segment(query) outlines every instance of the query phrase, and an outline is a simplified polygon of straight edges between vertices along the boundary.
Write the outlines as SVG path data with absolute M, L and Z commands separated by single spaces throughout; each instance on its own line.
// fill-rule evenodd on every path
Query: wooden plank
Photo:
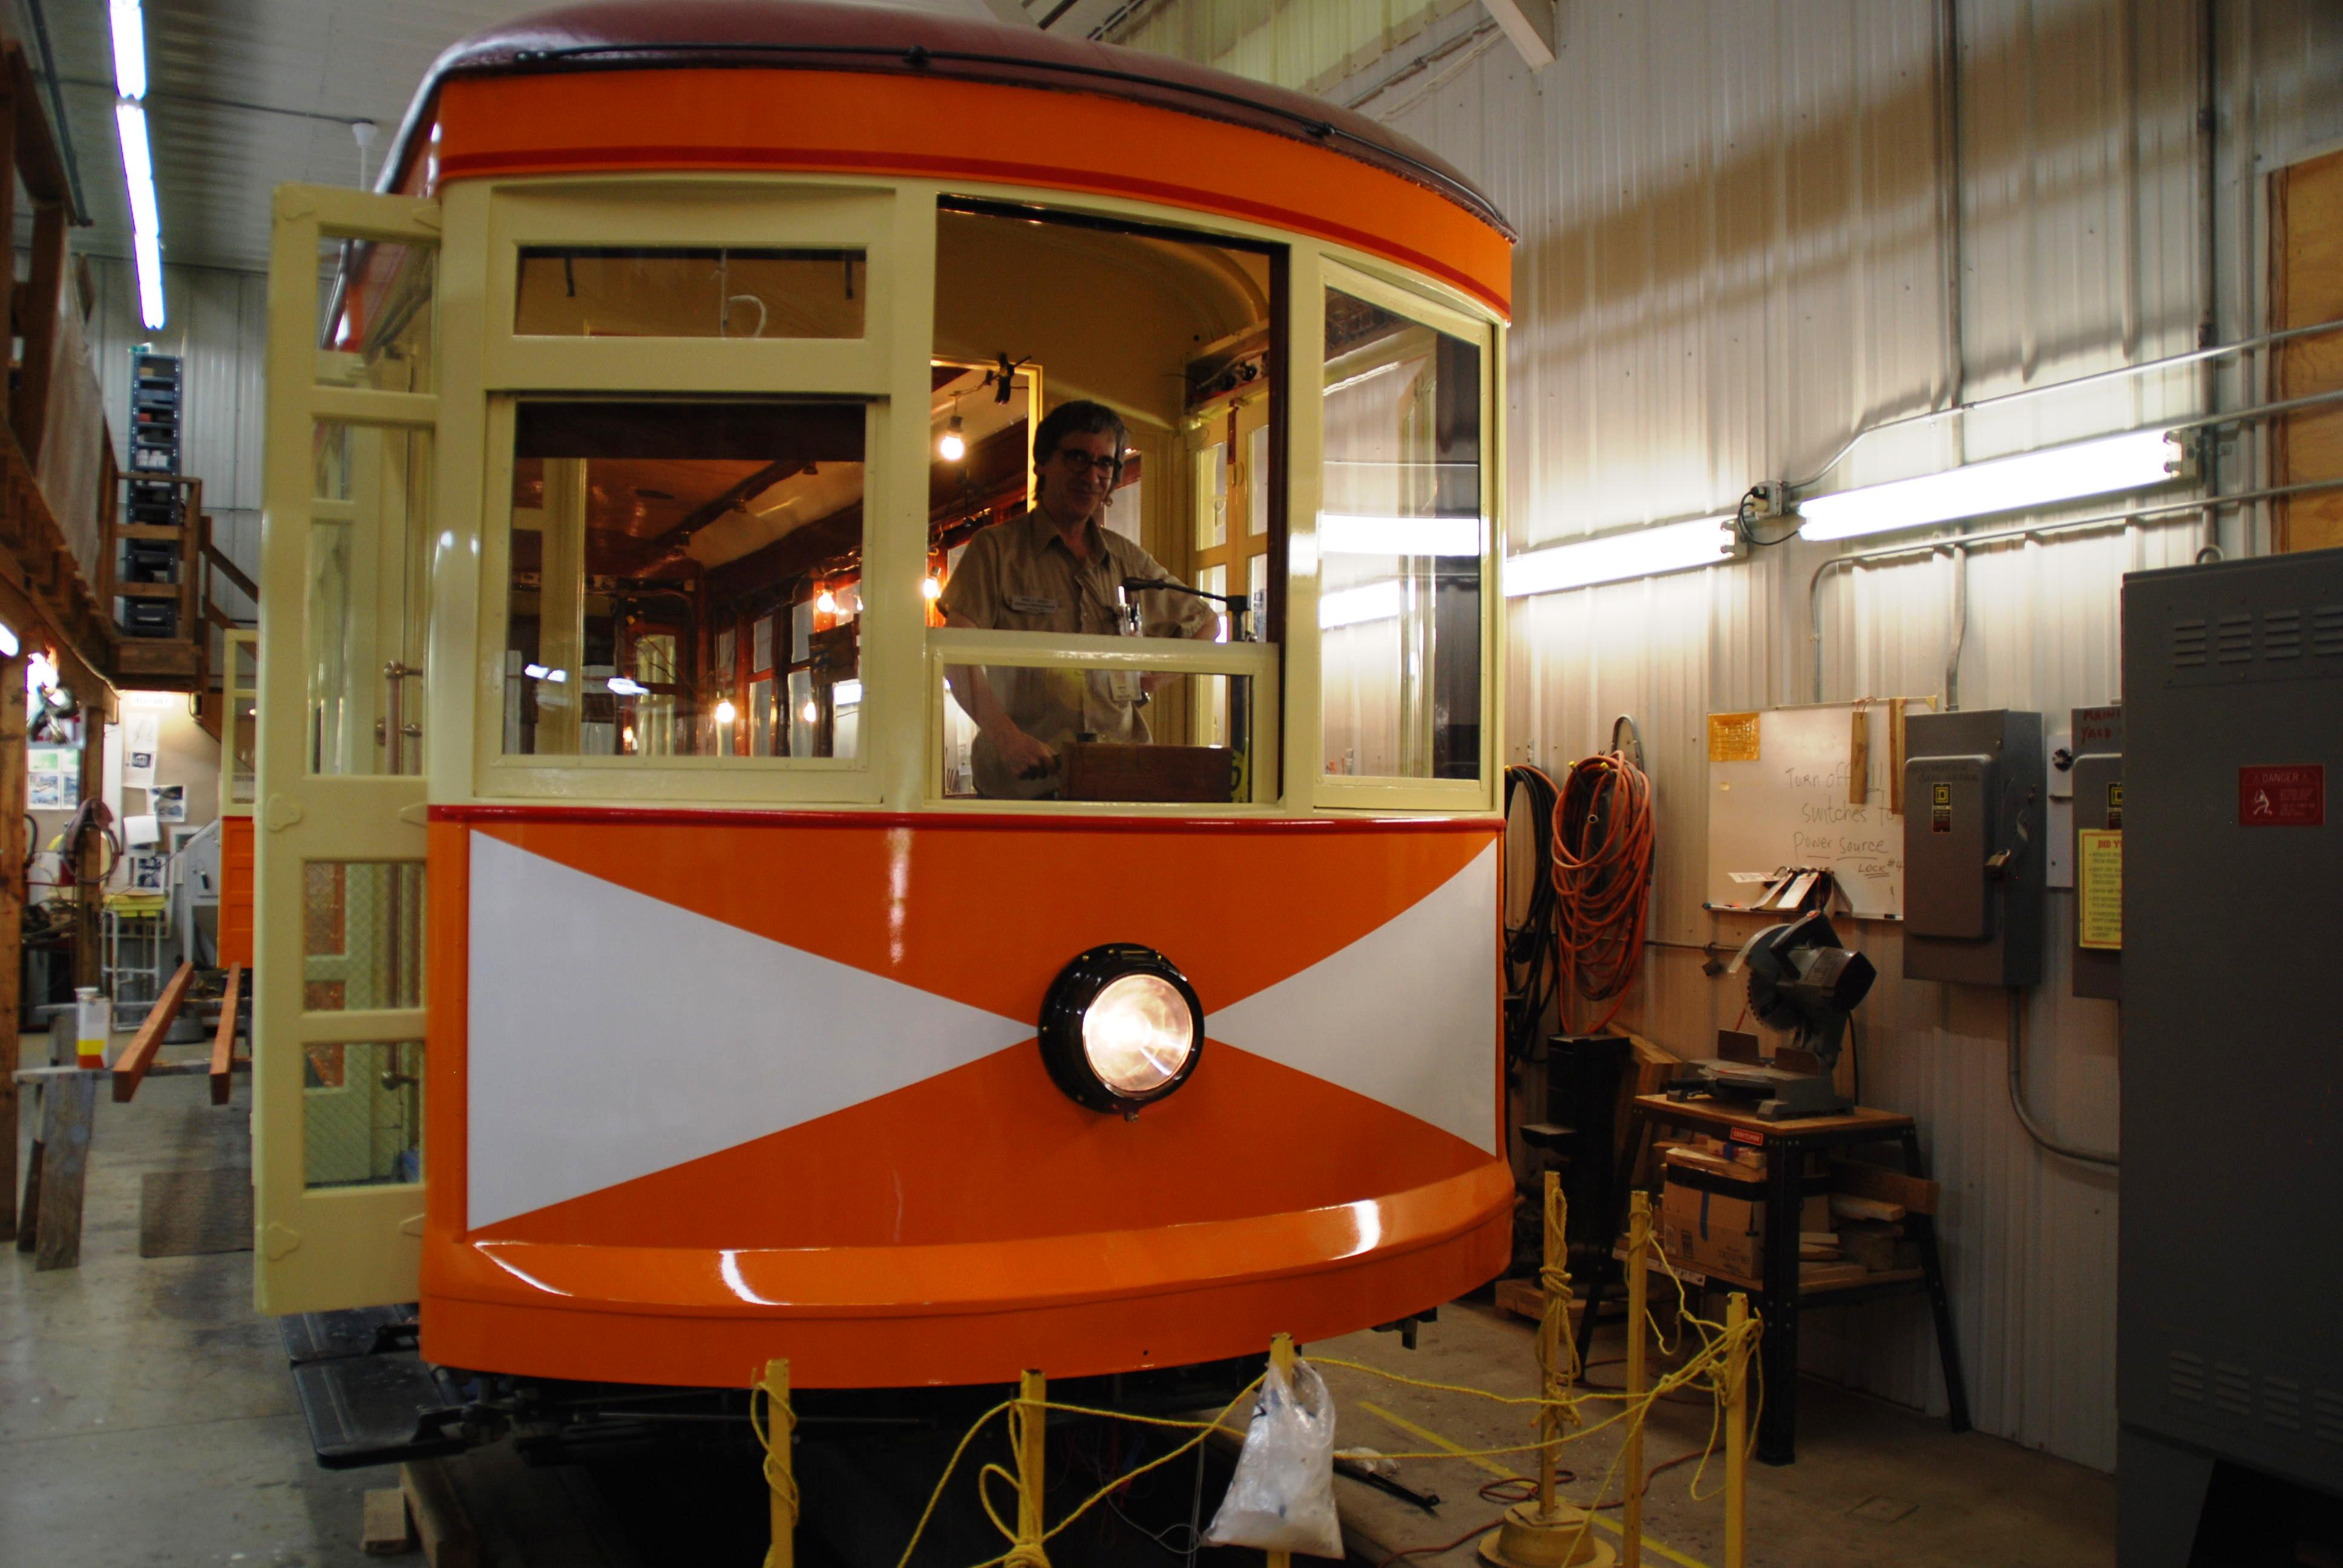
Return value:
M 53 204 L 35 206 L 30 277 L 19 300 L 24 317 L 25 351 L 19 382 L 13 396 L 12 418 L 27 465 L 37 474 L 45 443 L 56 356 L 61 295 L 65 285 L 68 217 L 63 206 Z
M 1829 1169 L 1836 1193 L 1871 1200 L 1914 1213 L 1934 1216 L 1937 1211 L 1940 1190 L 1936 1182 L 1866 1162 L 1846 1160 L 1833 1160 Z
M 210 1099 L 213 1105 L 226 1105 L 230 1101 L 244 971 L 240 963 L 230 966 L 224 1003 L 220 1011 L 210 1063 Z
M 77 1267 L 81 1238 L 83 1200 L 96 1095 L 97 1072 L 78 1070 L 46 1085 L 43 1092 L 39 1206 L 36 1216 L 35 1270 L 47 1271 Z
M 401 1481 L 407 1504 L 431 1568 L 478 1568 L 479 1558 L 478 1536 L 443 1461 L 429 1460 L 401 1465 Z
M 414 1550 L 417 1544 L 403 1488 L 370 1489 L 365 1494 L 361 1550 L 367 1555 L 400 1555 Z
M 212 566 L 248 597 L 256 602 L 260 597 L 260 591 L 255 581 L 206 536 L 202 544 L 203 554 Z
M 116 1103 L 131 1101 L 139 1084 L 152 1068 L 164 1037 L 183 1006 L 196 972 L 192 962 L 183 960 L 147 1014 L 129 1045 L 117 1059 L 113 1068 L 113 1099 Z
M 1903 1221 L 1907 1211 L 1904 1204 L 1845 1193 L 1834 1193 L 1830 1199 L 1830 1211 L 1835 1217 L 1891 1223 Z
M 1662 1125 L 1694 1125 L 1715 1130 L 1741 1129 L 1770 1136 L 1858 1131 L 1875 1133 L 1885 1140 L 1914 1124 L 1911 1116 L 1863 1107 L 1835 1115 L 1769 1120 L 1708 1100 L 1672 1101 L 1663 1095 L 1638 1096 L 1638 1102 L 1655 1114 L 1654 1120 Z
M 166 599 L 179 599 L 182 596 L 182 585 L 175 583 L 133 582 L 122 581 L 115 585 L 115 594 L 126 598 Z
M 2304 326 L 2343 317 L 2343 153 L 2330 153 L 2294 164 L 2272 175 L 2269 186 L 2270 325 L 2277 328 Z M 2275 484 L 2283 485 L 2343 478 L 2343 409 L 2327 408 L 2274 420 L 2269 432 Z M 2324 334 L 2291 341 L 2278 351 L 2272 397 L 2296 397 L 2343 387 L 2343 334 Z M 2343 546 L 2343 490 L 2282 498 L 2273 506 L 2273 541 L 2280 551 Z

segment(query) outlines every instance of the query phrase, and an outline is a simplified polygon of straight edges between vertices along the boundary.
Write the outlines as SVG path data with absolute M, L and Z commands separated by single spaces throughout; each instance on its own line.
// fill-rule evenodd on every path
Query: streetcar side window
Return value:
M 1322 487 L 1319 528 L 1324 770 L 1328 775 L 1422 779 L 1472 779 L 1480 777 L 1483 558 L 1488 548 L 1482 438 L 1483 356 L 1481 345 L 1342 289 L 1329 288 L 1325 296 Z
M 513 327 L 516 336 L 854 339 L 863 337 L 869 272 L 866 254 L 860 249 L 701 246 L 645 247 L 527 245 L 519 250 Z
M 726 755 L 830 759 L 858 755 L 860 575 L 868 409 L 858 400 L 530 399 L 516 409 L 501 748 L 507 755 L 644 758 Z

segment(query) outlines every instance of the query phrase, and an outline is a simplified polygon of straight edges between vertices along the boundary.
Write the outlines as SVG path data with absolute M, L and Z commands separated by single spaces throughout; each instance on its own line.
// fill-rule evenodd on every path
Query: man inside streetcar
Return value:
M 1060 406 L 1041 421 L 1034 434 L 1035 505 L 1022 516 L 980 531 L 971 538 L 939 599 L 949 626 L 1060 634 L 1112 635 L 1121 630 L 1118 591 L 1128 579 L 1178 582 L 1136 542 L 1101 528 L 1100 520 L 1121 473 L 1126 430 L 1118 414 L 1101 403 L 1079 399 Z M 1156 691 L 1179 675 L 992 667 L 952 669 L 953 695 L 979 729 L 972 758 L 978 790 L 987 797 L 1036 799 L 1054 794 L 1061 779 L 1060 748 L 1078 739 L 1145 745 L 1151 739 L 1144 710 Z M 1139 605 L 1142 636 L 1212 638 L 1218 620 L 1209 603 L 1184 593 L 1152 591 L 1128 596 Z

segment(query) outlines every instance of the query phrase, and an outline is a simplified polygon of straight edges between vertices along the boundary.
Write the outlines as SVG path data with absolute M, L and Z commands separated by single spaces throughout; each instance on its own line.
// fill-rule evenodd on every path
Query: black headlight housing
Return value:
M 1153 949 L 1136 944 L 1111 942 L 1079 954 L 1056 978 L 1045 996 L 1039 1024 L 1040 1047 L 1052 1081 L 1071 1099 L 1091 1110 L 1129 1117 L 1177 1091 L 1196 1070 L 1204 1039 L 1204 1014 L 1195 991 L 1180 970 Z M 1106 998 L 1111 1014 L 1093 1015 L 1101 998 Z M 1182 1010 L 1187 1027 L 1183 1039 L 1178 1027 Z

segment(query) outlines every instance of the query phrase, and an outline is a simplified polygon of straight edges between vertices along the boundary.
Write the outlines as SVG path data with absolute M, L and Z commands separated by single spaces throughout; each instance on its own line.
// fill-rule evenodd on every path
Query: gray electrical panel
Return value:
M 2041 974 L 2046 801 L 2041 715 L 2014 710 L 1977 710 L 1909 716 L 1905 771 L 1905 910 L 1904 971 L 1906 978 L 2004 987 L 2036 984 Z
M 2185 1564 L 2217 1463 L 2343 1497 L 2343 1335 L 2337 1332 L 2338 1255 L 2343 1255 L 2343 1065 L 2338 1065 L 2337 929 L 2343 891 L 2343 817 L 2328 789 L 2343 781 L 2343 550 L 2326 550 L 2132 574 L 2123 586 L 2125 789 L 2117 1362 L 2119 1563 L 2125 1568 Z
M 2072 993 L 2077 997 L 2120 1000 L 2121 948 L 2106 946 L 2086 905 L 2100 870 L 2087 853 L 2084 834 L 2121 830 L 2123 812 L 2123 711 L 2120 706 L 2073 709 L 2070 726 L 2073 830 L 2077 838 L 2074 862 L 2077 871 L 2074 926 L 2068 934 L 2072 950 Z

